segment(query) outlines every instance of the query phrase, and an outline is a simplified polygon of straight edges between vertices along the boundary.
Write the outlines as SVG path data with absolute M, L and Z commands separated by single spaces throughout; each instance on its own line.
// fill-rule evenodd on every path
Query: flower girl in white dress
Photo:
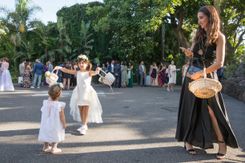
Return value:
M 95 72 L 91 70 L 92 66 L 88 59 L 86 55 L 79 55 L 78 58 L 78 65 L 80 70 L 71 70 L 61 67 L 57 66 L 54 68 L 60 70 L 63 72 L 71 74 L 76 75 L 77 81 L 77 85 L 73 91 L 70 102 L 70 109 L 71 107 L 70 113 L 75 121 L 78 121 L 82 123 L 80 128 L 76 129 L 80 132 L 81 135 L 85 135 L 88 129 L 87 123 L 89 122 L 94 123 L 103 123 L 102 118 L 102 107 L 97 95 L 96 91 L 94 89 L 91 85 L 91 82 L 92 76 L 98 75 L 100 68 L 97 68 Z
M 59 98 L 61 94 L 62 86 L 59 84 L 53 84 L 49 89 L 49 99 L 43 101 L 43 105 L 41 109 L 42 115 L 41 120 L 41 124 L 39 132 L 38 140 L 42 142 L 44 142 L 43 151 L 44 152 L 50 152 L 54 154 L 59 153 L 61 152 L 61 148 L 57 148 L 58 143 L 65 140 L 65 133 L 66 123 L 64 111 L 65 105 L 65 103 L 63 102 L 58 101 Z
M 6 57 L 2 59 L 0 69 L 0 91 L 14 91 L 14 88 L 10 72 L 9 71 L 9 66 L 8 57 L 7 59 Z

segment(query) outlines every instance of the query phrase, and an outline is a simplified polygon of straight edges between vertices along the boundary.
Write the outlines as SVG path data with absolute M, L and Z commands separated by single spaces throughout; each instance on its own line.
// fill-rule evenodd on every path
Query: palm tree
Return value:
M 16 60 L 15 61 L 19 58 L 23 57 L 23 53 L 29 51 L 30 51 L 29 43 L 26 39 L 29 23 L 31 23 L 32 22 L 31 17 L 36 11 L 40 11 L 41 9 L 40 7 L 34 6 L 30 6 L 28 5 L 30 1 L 31 0 L 16 0 L 16 4 L 15 9 L 14 11 L 11 11 L 5 8 L 0 8 L 0 12 L 4 12 L 6 16 L 1 18 L 0 19 L 5 24 L 8 29 L 9 33 L 8 34 L 10 42 L 14 45 L 14 50 L 12 54 L 13 55 L 12 59 Z M 29 53 L 27 57 L 28 58 L 30 58 L 29 54 L 33 54 L 34 53 Z
M 74 54 L 70 56 L 72 57 L 70 58 L 74 58 L 73 59 L 77 56 L 77 53 L 82 53 L 87 55 L 88 57 L 90 53 L 93 48 L 93 45 L 92 45 L 94 41 L 94 39 L 92 39 L 92 32 L 91 34 L 89 30 L 91 26 L 91 23 L 90 22 L 86 23 L 83 20 L 81 23 L 80 34 L 79 32 L 81 40 L 80 45 L 82 47 L 78 48 L 77 48 L 73 50 Z

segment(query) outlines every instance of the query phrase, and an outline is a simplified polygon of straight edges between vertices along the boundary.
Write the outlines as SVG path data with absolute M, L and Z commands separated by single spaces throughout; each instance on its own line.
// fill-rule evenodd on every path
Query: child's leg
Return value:
M 83 135 L 85 135 L 88 128 L 87 126 L 88 112 L 89 107 L 87 106 L 79 106 L 80 114 L 81 121 L 82 123 L 82 127 L 81 127 L 78 129 L 77 130 Z
M 79 106 L 80 113 L 80 117 L 82 122 L 82 125 L 87 125 L 88 111 L 89 107 L 87 106 Z
M 66 78 L 63 78 L 63 84 L 65 90 L 66 88 L 66 82 L 67 84 Z
M 67 88 L 69 91 L 70 87 L 71 79 L 69 77 L 67 80 Z
M 89 107 L 87 106 L 83 106 L 83 125 L 87 125 L 88 113 Z

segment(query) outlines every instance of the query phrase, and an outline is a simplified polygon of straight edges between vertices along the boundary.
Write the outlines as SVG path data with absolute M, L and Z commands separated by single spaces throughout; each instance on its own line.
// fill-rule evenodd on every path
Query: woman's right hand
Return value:
M 183 48 L 185 47 L 180 47 L 180 48 L 184 54 L 188 57 L 192 57 L 193 55 L 193 51 L 192 53 L 191 49 Z

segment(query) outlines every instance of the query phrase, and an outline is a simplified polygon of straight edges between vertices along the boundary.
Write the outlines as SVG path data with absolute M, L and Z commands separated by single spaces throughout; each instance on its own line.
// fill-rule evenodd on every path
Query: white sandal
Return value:
M 63 151 L 59 148 L 55 148 L 57 149 L 52 149 L 51 152 L 53 154 L 61 153 Z
M 51 146 L 49 146 L 46 148 L 43 147 L 42 151 L 46 153 L 51 152 L 51 148 L 52 150 Z

